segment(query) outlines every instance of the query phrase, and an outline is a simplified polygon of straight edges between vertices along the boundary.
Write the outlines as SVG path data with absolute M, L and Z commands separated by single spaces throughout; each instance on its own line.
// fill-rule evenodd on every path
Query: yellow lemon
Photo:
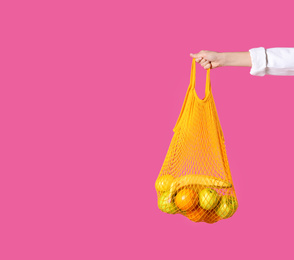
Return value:
M 156 190 L 161 192 L 166 191 L 169 189 L 174 179 L 175 178 L 171 175 L 167 174 L 165 175 L 163 175 L 157 178 L 155 185 Z

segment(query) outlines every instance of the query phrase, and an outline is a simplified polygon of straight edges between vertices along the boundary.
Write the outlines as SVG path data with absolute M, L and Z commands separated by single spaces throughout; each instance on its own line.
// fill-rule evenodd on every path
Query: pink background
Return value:
M 190 79 L 191 59 L 188 54 L 206 50 L 223 52 L 246 51 L 255 47 L 293 47 L 293 1 L 268 2 L 261 1 L 179 1 L 1 1 L 0 8 L 1 39 L 0 44 L 0 165 L 1 169 L 0 192 L 0 259 L 34 260 L 57 259 L 263 259 L 294 259 L 293 244 L 294 218 L 293 161 L 294 129 L 293 118 L 294 76 L 251 76 L 249 67 L 224 67 L 211 70 L 212 89 L 225 138 L 229 162 L 239 202 L 239 208 L 233 218 L 211 225 L 203 223 L 196 224 L 179 215 L 174 216 L 162 213 L 157 207 L 157 199 L 154 185 L 173 135 L 172 130 L 178 117 Z M 196 70 L 196 86 L 199 96 L 203 99 L 206 71 L 197 63 Z

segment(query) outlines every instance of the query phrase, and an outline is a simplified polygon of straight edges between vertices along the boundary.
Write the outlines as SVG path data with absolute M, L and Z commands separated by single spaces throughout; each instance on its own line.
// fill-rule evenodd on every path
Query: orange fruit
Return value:
M 185 189 L 180 190 L 177 194 L 175 198 L 175 203 L 177 207 L 183 211 L 187 211 L 191 209 L 197 205 L 198 203 L 198 193 L 193 190 L 185 188 Z
M 216 222 L 222 219 L 216 214 L 215 210 L 208 210 L 207 209 L 206 214 L 203 219 L 204 222 L 211 224 Z
M 199 207 L 198 206 L 195 210 L 186 212 L 186 217 L 190 219 L 191 221 L 198 222 L 205 216 L 205 212 L 206 212 L 203 208 Z

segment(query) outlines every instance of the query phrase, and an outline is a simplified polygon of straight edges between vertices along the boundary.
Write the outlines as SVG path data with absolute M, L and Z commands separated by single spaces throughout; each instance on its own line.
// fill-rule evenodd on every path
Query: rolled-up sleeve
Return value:
M 258 48 L 253 48 L 249 50 L 249 51 L 251 58 L 252 66 L 250 72 L 251 75 L 258 76 L 263 76 L 266 74 L 267 60 L 265 49 L 266 48 L 260 47 Z
M 252 66 L 250 72 L 251 75 L 258 76 L 270 75 L 289 76 L 294 76 L 294 48 L 272 48 L 266 49 L 262 47 L 254 48 L 249 50 L 250 56 L 251 56 Z

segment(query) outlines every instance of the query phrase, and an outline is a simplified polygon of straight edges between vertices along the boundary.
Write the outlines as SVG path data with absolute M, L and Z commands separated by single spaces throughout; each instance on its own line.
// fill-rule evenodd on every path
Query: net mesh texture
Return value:
M 195 76 L 196 68 L 195 59 L 193 57 L 191 71 L 190 82 L 180 114 L 173 131 L 174 133 L 160 172 L 156 180 L 155 185 L 157 196 L 158 208 L 162 211 L 169 214 L 181 214 L 193 222 L 203 222 L 212 224 L 224 219 L 232 217 L 238 208 L 238 203 L 232 179 L 225 147 L 225 142 L 223 132 L 219 120 L 213 96 L 211 90 L 210 73 L 210 69 L 207 70 L 205 93 L 204 99 L 201 99 L 197 96 L 195 88 Z

